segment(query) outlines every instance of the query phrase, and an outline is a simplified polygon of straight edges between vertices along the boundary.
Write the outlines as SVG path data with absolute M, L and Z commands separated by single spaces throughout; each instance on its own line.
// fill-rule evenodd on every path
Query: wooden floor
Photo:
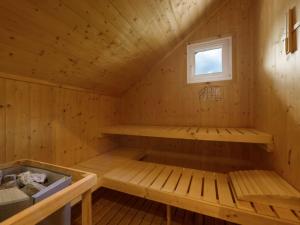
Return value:
M 166 224 L 166 210 L 165 205 L 152 201 L 107 189 L 101 188 L 93 194 L 93 224 L 98 225 L 162 225 Z M 172 212 L 173 216 L 172 225 L 232 225 L 233 223 L 226 222 L 221 220 L 208 217 L 177 208 L 173 208 Z M 80 205 L 77 205 L 72 208 L 72 225 L 81 225 L 80 209 Z

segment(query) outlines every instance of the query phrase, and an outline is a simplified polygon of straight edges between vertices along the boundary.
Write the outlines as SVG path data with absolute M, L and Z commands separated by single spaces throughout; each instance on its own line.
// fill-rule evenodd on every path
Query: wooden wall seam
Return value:
M 4 107 L 0 107 L 0 162 L 10 161 L 22 158 L 29 158 L 62 165 L 70 166 L 113 148 L 115 145 L 109 138 L 99 138 L 99 130 L 100 126 L 117 123 L 119 114 L 117 112 L 118 98 L 100 95 L 93 93 L 85 92 L 46 85 L 0 78 L 0 105 Z

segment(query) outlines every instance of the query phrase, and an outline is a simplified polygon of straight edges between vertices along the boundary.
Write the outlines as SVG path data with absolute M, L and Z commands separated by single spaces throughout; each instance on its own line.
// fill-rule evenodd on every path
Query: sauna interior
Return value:
M 71 206 L 71 214 L 68 222 L 51 224 L 78 225 L 222 225 L 242 224 L 249 225 L 300 225 L 300 0 L 50 0 L 1 0 L 0 6 L 0 172 L 7 164 L 25 162 L 30 165 L 70 172 L 74 184 L 0 222 L 4 225 L 36 224 L 66 204 Z M 90 184 L 83 190 L 82 186 L 84 182 Z M 0 219 L 6 212 L 0 210 Z M 0 197 L 0 208 L 4 205 Z

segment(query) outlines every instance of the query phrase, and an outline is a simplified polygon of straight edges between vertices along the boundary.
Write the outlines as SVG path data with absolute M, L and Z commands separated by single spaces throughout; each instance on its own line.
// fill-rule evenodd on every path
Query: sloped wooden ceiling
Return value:
M 141 76 L 145 74 L 160 58 L 174 47 L 204 17 L 208 15 L 221 4 L 223 0 L 12 0 L 0 0 L 0 72 L 41 79 L 61 84 L 69 85 L 101 91 L 106 94 L 119 94 L 130 87 Z

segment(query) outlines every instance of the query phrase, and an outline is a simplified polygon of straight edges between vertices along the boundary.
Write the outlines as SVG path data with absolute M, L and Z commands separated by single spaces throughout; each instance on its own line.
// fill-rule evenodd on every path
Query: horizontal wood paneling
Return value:
M 281 39 L 286 26 L 286 14 L 289 8 L 296 6 L 296 15 L 298 22 L 300 15 L 300 2 L 292 0 L 287 1 L 273 0 L 260 0 L 256 2 L 254 18 L 256 18 L 254 25 L 255 31 L 254 40 L 255 78 L 255 124 L 256 128 L 264 130 L 273 134 L 275 142 L 275 152 L 271 155 L 257 155 L 258 161 L 268 165 L 273 168 L 292 184 L 300 190 L 300 163 L 300 138 L 300 116 L 300 67 L 299 63 L 300 59 L 300 54 L 299 50 L 293 54 L 285 55 L 285 44 Z M 297 35 L 298 50 L 300 45 L 300 33 L 298 28 Z
M 100 126 L 113 124 L 117 121 L 118 115 L 116 112 L 116 107 L 119 99 L 81 91 L 77 91 L 45 85 L 30 83 L 26 82 L 0 78 L 0 124 L 1 128 L 0 133 L 0 161 L 2 162 L 14 160 L 22 158 L 28 158 L 65 165 L 72 165 L 86 159 L 108 150 L 114 146 L 112 142 L 106 138 L 99 138 L 99 130 Z

